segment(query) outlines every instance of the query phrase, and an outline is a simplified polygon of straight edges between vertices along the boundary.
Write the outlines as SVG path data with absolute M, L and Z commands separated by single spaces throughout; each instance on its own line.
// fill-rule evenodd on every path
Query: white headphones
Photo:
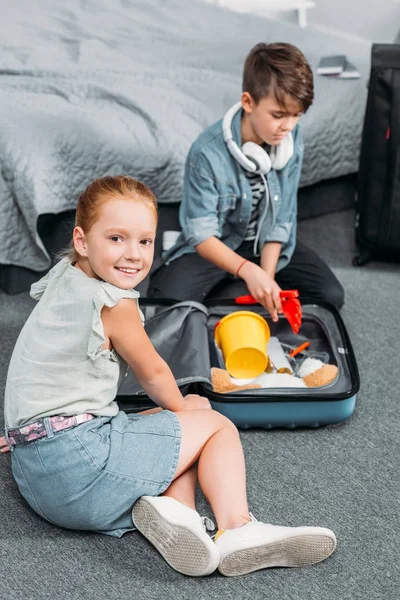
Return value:
M 271 169 L 280 170 L 284 168 L 293 155 L 294 148 L 293 138 L 291 133 L 285 136 L 279 145 L 272 147 L 269 155 L 260 145 L 253 142 L 247 142 L 243 145 L 241 150 L 233 139 L 231 127 L 233 116 L 243 107 L 239 101 L 227 111 L 223 119 L 222 126 L 224 139 L 231 154 L 245 170 L 263 175 L 268 173 Z

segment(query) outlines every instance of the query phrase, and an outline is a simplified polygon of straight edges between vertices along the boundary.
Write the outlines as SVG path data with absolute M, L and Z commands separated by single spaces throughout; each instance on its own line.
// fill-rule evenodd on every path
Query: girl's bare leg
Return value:
M 197 410 L 176 413 L 180 421 L 182 433 L 181 448 L 176 477 L 166 493 L 179 500 L 174 492 L 187 493 L 192 484 L 194 495 L 195 484 L 192 471 L 180 481 L 181 476 L 198 460 L 198 477 L 200 485 L 213 510 L 219 529 L 230 529 L 241 526 L 250 520 L 246 494 L 246 481 L 244 457 L 238 431 L 231 421 L 219 413 L 211 410 Z M 175 482 L 179 485 L 177 489 L 173 487 Z
M 210 503 L 220 529 L 231 529 L 242 525 L 250 521 L 246 492 L 246 478 L 243 451 L 237 429 L 231 421 L 216 411 L 206 409 L 204 410 L 188 411 L 176 413 L 180 421 L 182 432 L 181 450 L 175 479 L 163 495 L 170 496 L 192 508 L 195 508 L 195 491 L 198 479 L 203 492 Z M 161 408 L 154 408 L 142 412 L 141 414 L 149 414 L 159 412 Z
M 197 464 L 194 464 L 180 475 L 180 476 L 176 478 L 163 495 L 166 496 L 170 496 L 193 509 L 196 510 L 195 503 L 195 492 L 197 484 Z M 164 410 L 158 406 L 154 408 L 142 411 L 137 414 L 154 414 Z
M 180 475 L 181 476 L 176 477 L 172 483 L 163 495 L 172 497 L 193 509 L 196 510 L 195 501 L 195 492 L 198 479 L 197 468 L 197 464 L 194 464 Z M 153 408 L 142 411 L 137 414 L 154 414 L 164 410 L 160 407 Z
M 190 467 L 178 477 L 174 479 L 172 483 L 164 493 L 163 495 L 172 497 L 193 509 L 196 510 L 195 501 L 195 492 L 198 480 L 197 463 L 196 463 Z
M 174 569 L 190 575 L 206 575 L 218 568 L 222 574 L 231 576 L 243 574 L 260 569 L 277 566 L 294 567 L 305 566 L 320 562 L 332 554 L 336 545 L 335 535 L 330 529 L 311 527 L 289 528 L 254 522 L 238 531 L 236 530 L 250 521 L 247 502 L 244 457 L 238 433 L 233 423 L 220 414 L 211 410 L 194 410 L 175 414 L 180 419 L 182 438 L 176 478 L 165 493 L 177 500 L 193 496 L 195 486 L 194 467 L 197 460 L 199 483 L 213 510 L 219 529 L 227 530 L 213 544 L 196 519 L 186 513 L 191 510 L 178 504 L 178 510 L 170 498 L 141 498 L 133 510 L 134 521 L 137 527 L 155 546 Z M 174 541 L 167 546 L 159 542 L 159 533 L 164 527 L 176 535 L 171 537 Z M 179 535 L 190 536 L 193 552 L 182 552 Z M 197 557 L 202 554 L 206 557 L 200 565 Z

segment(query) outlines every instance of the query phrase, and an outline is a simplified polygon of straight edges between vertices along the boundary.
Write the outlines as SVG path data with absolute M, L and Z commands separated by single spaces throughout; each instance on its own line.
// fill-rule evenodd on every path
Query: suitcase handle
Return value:
M 281 290 L 280 295 L 283 313 L 291 326 L 294 333 L 297 334 L 300 328 L 302 320 L 302 313 L 301 304 L 299 298 L 299 294 L 298 290 Z M 243 295 L 245 296 L 240 296 L 235 299 L 235 303 L 240 305 L 251 304 L 256 304 L 258 303 L 256 299 L 250 295 Z

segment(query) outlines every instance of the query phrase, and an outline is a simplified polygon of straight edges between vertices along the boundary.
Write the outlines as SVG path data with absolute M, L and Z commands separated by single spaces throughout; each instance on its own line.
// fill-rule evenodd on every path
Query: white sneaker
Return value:
M 287 527 L 270 525 L 255 521 L 251 521 L 242 527 L 218 532 L 215 537 L 215 543 L 220 553 L 219 571 L 224 575 L 229 576 L 241 575 L 265 568 L 274 567 L 298 567 L 310 565 L 322 561 L 332 554 L 336 546 L 336 538 L 334 533 L 328 529 L 317 527 Z
M 171 567 L 182 574 L 194 576 L 201 576 L 211 574 L 217 569 L 220 558 L 218 549 L 206 531 L 201 517 L 196 511 L 179 502 L 173 498 L 165 496 L 154 497 L 148 496 L 142 496 L 135 504 L 132 511 L 133 522 L 137 528 L 155 547 Z

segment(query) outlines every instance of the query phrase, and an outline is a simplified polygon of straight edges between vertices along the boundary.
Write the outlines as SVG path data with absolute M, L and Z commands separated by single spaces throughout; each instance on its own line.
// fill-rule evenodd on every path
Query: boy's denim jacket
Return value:
M 252 198 L 251 187 L 243 169 L 230 154 L 224 141 L 222 130 L 222 119 L 206 129 L 192 145 L 185 164 L 184 193 L 179 215 L 182 232 L 174 246 L 163 254 L 163 258 L 167 264 L 186 253 L 195 252 L 195 246 L 212 236 L 219 238 L 231 249 L 236 250 L 244 240 L 252 209 Z M 297 202 L 297 193 L 301 170 L 304 147 L 300 128 L 298 123 L 292 132 L 294 143 L 294 154 L 282 171 L 271 170 L 266 176 L 269 190 L 269 205 L 267 213 L 261 225 L 257 253 L 258 255 L 266 242 L 281 242 L 282 246 L 277 271 L 285 267 L 290 261 L 296 242 Z M 241 110 L 232 119 L 232 131 L 234 140 L 241 147 Z M 260 216 L 265 212 L 265 196 L 260 209 Z

